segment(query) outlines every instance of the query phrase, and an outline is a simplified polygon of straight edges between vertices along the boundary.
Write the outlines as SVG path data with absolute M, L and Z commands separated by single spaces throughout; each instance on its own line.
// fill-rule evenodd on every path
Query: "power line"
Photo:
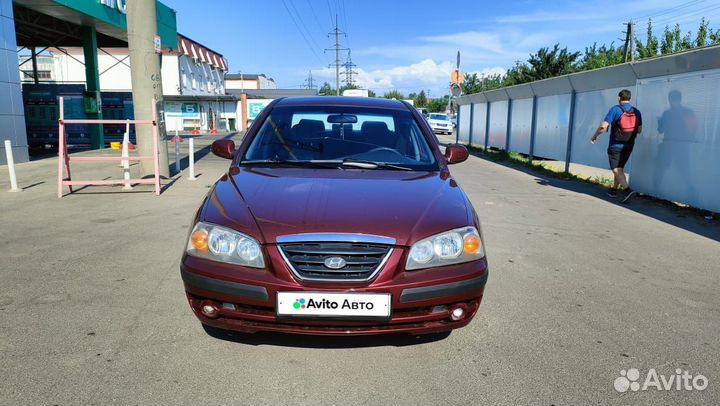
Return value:
M 340 62 L 340 52 L 349 49 L 345 48 L 342 48 L 340 42 L 340 35 L 346 36 L 346 33 L 342 32 L 338 27 L 337 18 L 337 13 L 335 16 L 335 26 L 332 32 L 330 32 L 327 36 L 334 35 L 335 41 L 334 48 L 325 49 L 324 51 L 330 51 L 334 49 L 335 53 L 335 63 L 328 66 L 331 67 L 335 67 L 336 73 L 336 95 L 340 96 L 340 67 L 342 66 Z
M 687 2 L 658 12 L 635 18 L 633 20 L 641 20 L 650 18 L 654 18 L 660 16 L 665 15 L 684 8 L 692 6 L 696 4 L 703 2 L 707 0 L 692 0 Z
M 311 0 L 306 0 L 312 12 L 314 18 L 318 26 L 321 30 L 321 32 L 325 30 L 319 20 L 318 16 L 312 4 Z
M 314 37 L 310 31 L 305 24 L 303 19 L 301 15 L 295 6 L 293 1 L 290 1 L 290 5 L 295 12 L 296 15 L 302 26 L 305 30 L 310 38 L 317 49 L 321 48 L 315 40 Z
M 345 75 L 345 80 L 346 86 L 353 86 L 355 83 L 353 76 L 359 73 L 353 69 L 356 65 L 352 61 L 351 55 L 351 51 L 348 49 L 347 59 L 345 64 L 343 64 L 344 70 L 341 74 Z
M 332 27 L 334 23 L 333 22 L 333 15 L 332 6 L 331 8 L 330 0 L 327 0 L 327 3 L 330 20 L 330 26 Z
M 292 14 L 285 1 L 285 0 L 282 1 L 282 2 L 291 18 L 291 19 L 304 40 L 310 49 L 317 59 L 321 62 L 323 62 L 322 58 L 321 58 L 315 50 L 315 49 L 305 35 Z
M 348 27 L 346 9 L 346 5 L 345 0 L 341 0 L 342 9 L 343 21 L 344 27 L 346 31 L 349 31 Z M 347 40 L 348 46 L 349 44 L 349 37 Z
M 310 71 L 308 72 L 308 76 L 305 80 L 305 85 L 307 89 L 315 89 L 316 87 L 314 83 L 314 80 L 312 75 L 312 71 Z
M 660 25 L 665 24 L 672 22 L 680 23 L 699 15 L 704 14 L 720 9 L 720 5 L 715 4 L 707 7 L 702 8 L 698 10 L 694 10 L 675 16 L 659 19 L 657 23 Z

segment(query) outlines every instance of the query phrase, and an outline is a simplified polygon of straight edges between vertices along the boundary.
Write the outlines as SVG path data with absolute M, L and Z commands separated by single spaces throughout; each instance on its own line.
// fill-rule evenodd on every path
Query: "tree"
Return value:
M 699 26 L 695 42 L 693 43 L 694 47 L 702 47 L 707 45 L 708 43 L 710 31 L 709 26 L 709 21 L 703 17 Z
M 531 70 L 529 66 L 525 63 L 521 63 L 517 62 L 515 66 L 508 71 L 502 81 L 502 86 L 511 86 L 525 83 L 530 82 L 533 80 L 530 72 Z
M 447 94 L 446 96 L 445 96 L 441 98 L 437 98 L 432 100 L 428 103 L 427 108 L 429 112 L 445 112 L 447 105 L 448 105 L 449 97 Z
M 470 73 L 465 76 L 465 80 L 462 85 L 463 93 L 466 94 L 472 94 L 477 93 L 481 91 L 481 80 L 476 73 Z
M 417 93 L 413 92 L 411 93 L 409 93 L 407 97 L 409 98 L 407 99 L 410 99 L 415 100 L 417 97 Z
M 605 45 L 598 47 L 596 42 L 592 47 L 586 47 L 584 53 L 583 57 L 579 65 L 579 70 L 588 70 L 601 68 L 619 64 L 624 62 L 624 52 L 623 48 L 614 46 L 612 42 L 609 47 Z
M 376 93 L 372 90 L 368 90 L 369 96 L 370 97 L 377 97 Z
M 648 19 L 646 41 L 644 45 L 640 40 L 636 40 L 636 47 L 639 59 L 654 57 L 658 55 L 659 49 L 659 43 L 658 39 L 654 36 L 653 31 L 652 19 Z
M 503 82 L 505 77 L 504 75 L 494 74 L 495 75 L 483 76 L 480 82 L 480 91 L 485 91 L 492 90 L 500 88 L 504 86 Z
M 425 107 L 427 105 L 428 101 L 425 93 L 423 89 L 417 96 L 414 100 L 415 104 L 416 107 L 421 108 Z
M 322 95 L 335 95 L 335 91 L 334 90 L 328 82 L 324 82 L 324 83 L 320 89 L 319 90 L 319 94 Z
M 397 90 L 392 90 L 388 92 L 387 92 L 382 96 L 387 99 L 392 99 L 401 100 L 405 99 L 404 95 Z
M 539 80 L 558 76 L 575 72 L 576 70 L 576 64 L 581 52 L 572 52 L 568 51 L 567 47 L 560 49 L 559 44 L 555 44 L 552 50 L 545 47 L 538 50 L 536 54 L 531 55 L 528 61 L 530 65 L 529 76 L 532 80 Z

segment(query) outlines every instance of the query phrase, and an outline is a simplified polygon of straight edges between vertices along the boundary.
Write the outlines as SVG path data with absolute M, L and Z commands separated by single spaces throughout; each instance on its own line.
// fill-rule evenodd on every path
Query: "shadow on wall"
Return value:
M 669 108 L 663 112 L 661 116 L 657 118 L 657 131 L 660 136 L 657 150 L 656 161 L 664 163 L 658 166 L 655 174 L 654 185 L 655 190 L 659 190 L 663 187 L 663 183 L 667 178 L 667 174 L 676 173 L 688 176 L 686 163 L 692 159 L 688 144 L 698 142 L 696 136 L 698 132 L 698 122 L 695 112 L 682 104 L 682 93 L 678 90 L 671 90 L 668 95 Z M 680 187 L 685 188 L 684 195 L 697 198 L 697 192 L 692 181 L 680 182 Z
M 576 180 L 567 180 L 545 175 L 534 169 L 509 162 L 496 161 L 490 161 L 525 173 L 534 177 L 539 185 L 563 189 L 611 202 L 621 210 L 630 210 L 713 240 L 720 242 L 720 224 L 716 221 L 707 221 L 699 211 L 680 207 L 669 202 L 648 197 L 635 197 L 630 204 L 621 204 L 619 199 L 606 197 L 606 187 L 595 184 L 580 182 Z M 481 153 L 471 151 L 471 155 L 487 160 Z

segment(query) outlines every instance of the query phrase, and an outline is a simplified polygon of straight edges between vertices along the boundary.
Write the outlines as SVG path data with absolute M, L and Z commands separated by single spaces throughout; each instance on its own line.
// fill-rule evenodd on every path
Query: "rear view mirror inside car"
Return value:
M 328 116 L 327 121 L 334 124 L 352 124 L 358 122 L 357 116 L 350 114 L 334 114 Z

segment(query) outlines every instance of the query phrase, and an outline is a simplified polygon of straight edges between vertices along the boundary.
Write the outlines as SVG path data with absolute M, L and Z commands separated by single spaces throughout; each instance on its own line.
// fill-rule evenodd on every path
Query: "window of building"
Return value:
M 181 69 L 181 75 L 182 87 L 185 89 L 189 88 L 188 87 L 188 79 L 186 74 L 185 69 Z
M 197 85 L 196 78 L 194 73 L 191 73 L 191 75 L 192 89 L 196 89 Z

